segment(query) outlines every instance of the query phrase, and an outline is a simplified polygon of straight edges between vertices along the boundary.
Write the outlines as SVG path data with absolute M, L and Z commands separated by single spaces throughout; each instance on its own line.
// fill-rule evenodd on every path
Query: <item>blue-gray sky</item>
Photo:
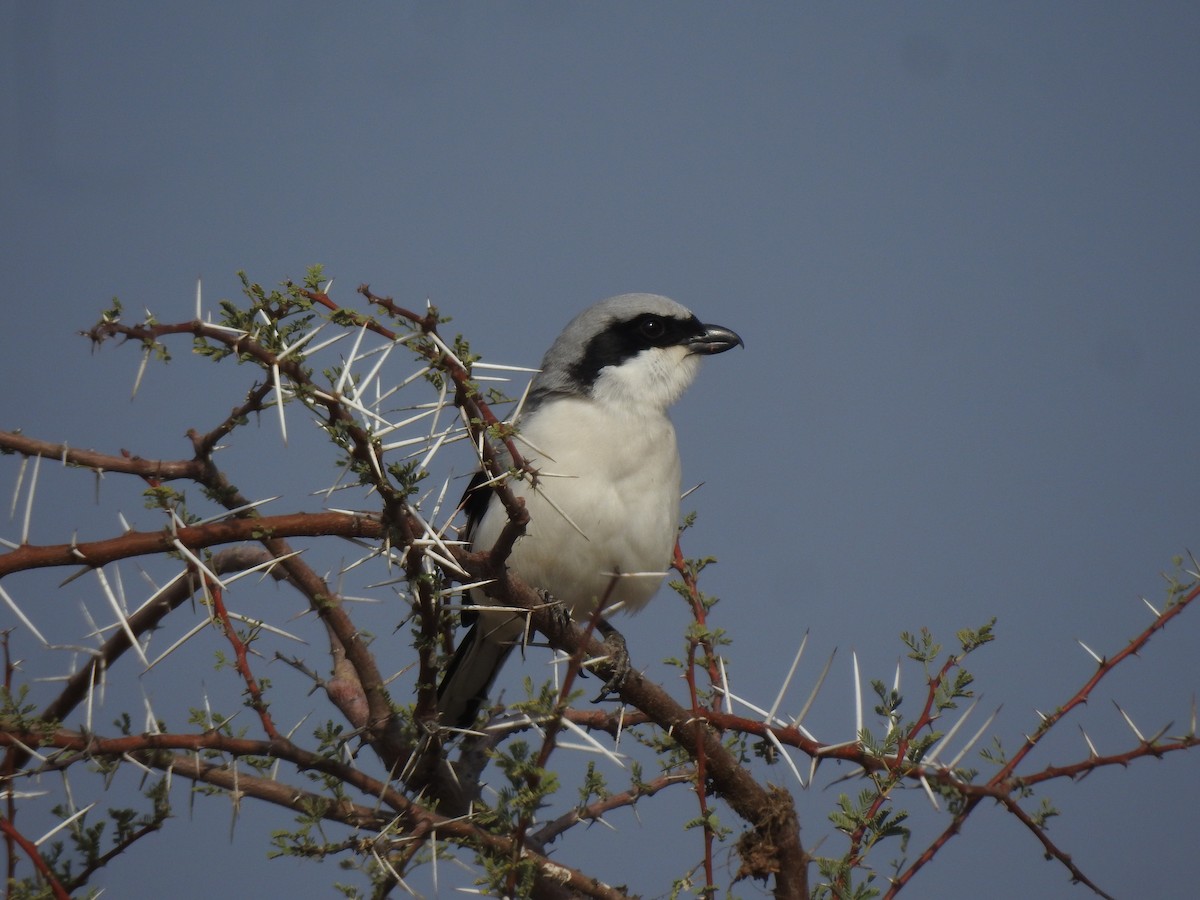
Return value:
M 800 698 L 833 647 L 841 648 L 825 696 L 824 740 L 851 737 L 850 648 L 869 676 L 890 679 L 902 630 L 928 626 L 943 638 L 997 616 L 999 640 L 974 661 L 985 706 L 1004 704 L 995 729 L 1012 747 L 1094 670 L 1077 639 L 1110 654 L 1150 620 L 1139 594 L 1162 604 L 1161 570 L 1197 541 L 1195 347 L 1200 328 L 1200 9 L 1188 3 L 635 4 L 92 4 L 6 2 L 0 9 L 4 133 L 0 141 L 0 256 L 7 286 L 2 427 L 102 450 L 185 457 L 184 429 L 210 426 L 238 400 L 238 380 L 176 354 L 178 389 L 155 377 L 128 403 L 137 353 L 107 347 L 94 356 L 78 336 L 112 295 L 165 321 L 190 317 L 197 275 L 209 300 L 237 294 L 236 269 L 269 284 L 323 262 L 347 302 L 360 281 L 407 304 L 434 301 L 490 360 L 532 365 L 571 315 L 596 299 L 634 289 L 668 294 L 745 337 L 746 350 L 712 360 L 675 413 L 699 522 L 684 549 L 721 558 L 707 576 L 741 692 L 769 702 L 805 629 L 811 633 Z M 1050 832 L 1090 876 L 1114 895 L 1179 896 L 1198 876 L 1195 856 L 1171 850 L 1192 828 L 1198 761 L 1180 756 L 1048 790 L 1063 813 Z M 912 891 L 921 897 L 1087 896 L 998 810 L 981 810 Z M 1132 745 L 1111 697 L 1147 732 L 1186 728 L 1196 687 L 1196 624 L 1189 613 L 1108 684 L 1078 719 L 1106 753 Z M 136 862 L 105 876 L 114 896 L 170 892 L 207 897 L 215 860 L 227 879 L 261 866 L 263 823 L 244 819 L 230 844 L 227 813 L 197 808 L 194 826 L 176 821 Z M 635 657 L 669 680 L 685 611 L 668 597 L 625 627 Z M 40 497 L 32 540 L 61 541 L 65 530 L 112 528 L 113 512 L 78 508 L 77 480 Z M 327 884 L 337 873 L 274 862 L 269 878 Z M 801 794 L 800 813 L 818 831 L 835 791 Z M 1073 723 L 1040 764 L 1087 755 Z M 659 825 L 624 817 L 618 824 L 635 846 Z M 304 458 L 281 452 L 287 481 L 304 481 Z

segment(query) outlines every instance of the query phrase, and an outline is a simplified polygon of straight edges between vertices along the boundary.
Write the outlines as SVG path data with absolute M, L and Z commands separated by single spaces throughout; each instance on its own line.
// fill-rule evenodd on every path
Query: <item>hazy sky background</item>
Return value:
M 1189 3 L 630 4 L 4 3 L 0 8 L 4 135 L 0 139 L 0 255 L 6 287 L 0 426 L 81 447 L 187 457 L 186 428 L 210 428 L 238 401 L 251 373 L 190 360 L 186 340 L 129 403 L 138 353 L 76 338 L 113 295 L 166 321 L 189 319 L 198 274 L 208 303 L 237 294 L 236 270 L 271 284 L 323 262 L 344 303 L 360 281 L 413 307 L 432 299 L 487 359 L 532 366 L 573 313 L 599 298 L 634 289 L 668 294 L 745 337 L 746 349 L 711 360 L 675 414 L 698 523 L 684 550 L 720 556 L 704 585 L 723 598 L 715 619 L 731 633 L 730 670 L 741 693 L 769 703 L 805 629 L 812 633 L 791 706 L 798 707 L 832 648 L 840 648 L 813 727 L 824 741 L 852 738 L 851 649 L 868 677 L 891 679 L 903 631 L 929 626 L 943 641 L 996 615 L 998 638 L 970 666 L 1010 750 L 1095 670 L 1076 640 L 1111 654 L 1151 620 L 1138 595 L 1162 605 L 1162 572 L 1197 540 L 1196 348 L 1200 322 L 1200 7 Z M 1200 765 L 1193 753 L 1046 789 L 1062 812 L 1050 834 L 1100 886 L 1116 896 L 1184 896 L 1200 875 L 1192 840 Z M 247 812 L 230 839 L 228 801 L 208 799 L 99 880 L 114 897 L 240 893 L 257 869 L 269 895 L 330 896 L 335 868 L 263 861 L 266 832 L 281 823 Z M 1109 754 L 1134 745 L 1112 699 L 1148 733 L 1185 730 L 1197 687 L 1197 613 L 1188 613 L 1100 690 L 1036 765 L 1086 757 L 1076 722 Z M 909 893 L 927 898 L 1084 897 L 1030 836 L 996 809 L 981 809 Z M 45 473 L 30 539 L 45 543 L 114 531 L 113 493 L 93 507 L 90 481 Z M 332 480 L 267 423 L 239 442 L 255 459 L 234 473 L 257 497 Z M 636 662 L 684 696 L 662 658 L 677 653 L 686 612 L 665 593 L 645 615 L 620 622 Z M 675 819 L 614 820 L 635 848 L 694 814 L 690 798 Z M 855 784 L 800 795 L 806 837 L 821 832 L 836 795 Z M 46 626 L 96 585 L 79 581 L 68 604 L 52 591 L 20 594 Z M 671 886 L 611 859 L 595 868 L 655 893 Z M 196 654 L 197 678 L 218 682 L 209 650 Z M 132 487 L 125 513 L 154 528 Z M 563 860 L 592 865 L 578 839 Z M 200 703 L 194 684 L 178 675 L 185 703 Z M 0 469 L 8 492 L 17 463 L 4 460 Z M 771 776 L 801 793 L 782 767 Z M 20 513 L 1 533 L 19 537 Z

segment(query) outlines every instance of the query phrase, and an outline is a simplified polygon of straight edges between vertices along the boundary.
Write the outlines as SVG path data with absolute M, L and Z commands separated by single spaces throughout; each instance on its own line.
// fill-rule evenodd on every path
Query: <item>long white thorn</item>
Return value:
M 1095 746 L 1083 727 L 1080 724 L 1079 729 L 1089 749 L 1090 754 L 1092 758 L 1097 758 L 1099 755 Z
M 396 344 L 392 343 L 388 343 L 374 365 L 365 378 L 361 380 L 356 391 L 356 395 L 361 396 L 368 390 L 370 385 L 374 383 L 379 371 L 386 361 Z
M 252 628 L 273 634 L 283 638 L 307 645 L 309 642 L 302 638 L 263 621 L 234 612 L 230 611 L 228 617 L 248 625 Z
M 358 352 L 361 342 L 367 331 L 367 325 L 365 321 L 359 330 L 349 356 L 344 365 L 334 388 L 335 392 L 342 394 L 346 384 L 349 379 L 352 367 L 356 363 Z
M 284 404 L 285 398 L 281 385 L 279 365 L 276 361 L 271 367 L 277 411 L 279 420 L 282 442 L 287 447 L 288 439 Z
M 276 362 L 281 362 L 289 355 L 302 347 L 322 330 L 325 328 L 328 323 L 323 323 L 302 336 L 282 350 L 276 357 Z M 335 340 L 344 337 L 344 332 L 337 336 Z
M 481 369 L 535 374 L 541 371 L 537 368 L 495 363 L 489 363 L 481 361 L 475 361 L 472 365 L 472 369 Z
M 816 698 L 831 668 L 836 652 L 836 647 L 831 653 L 818 679 L 800 712 L 792 721 L 792 727 L 800 727 Z
M 177 538 L 172 541 L 173 546 L 188 560 L 192 562 L 201 572 L 209 577 L 215 584 L 219 585 L 222 589 L 226 589 L 226 583 L 220 578 L 191 551 Z M 202 586 L 207 594 L 207 583 L 201 578 Z
M 141 384 L 151 356 L 153 351 L 152 346 L 147 346 L 143 351 L 141 360 L 132 389 L 130 400 L 135 399 Z
M 261 571 L 270 572 L 275 566 L 284 561 L 300 555 L 304 552 L 304 548 L 275 557 L 273 557 L 258 564 L 229 575 L 225 580 L 226 585 L 232 584 L 240 579 Z
M 46 639 L 26 616 L 15 602 L 4 589 L 0 584 L 0 597 L 20 620 L 30 631 L 44 647 L 49 647 L 49 643 Z
M 1081 640 L 1077 639 L 1077 643 L 1100 665 L 1103 665 L 1105 661 L 1101 656 L 1097 654 Z
M 167 658 L 177 649 L 197 634 L 209 627 L 211 623 L 207 618 L 194 626 L 181 637 L 172 644 L 148 665 L 146 669 L 151 669 Z
M 935 794 L 933 792 L 924 774 L 919 775 L 919 780 L 923 788 L 935 811 L 940 811 L 940 805 Z
M 14 486 L 10 510 L 10 519 L 15 517 L 25 473 L 28 465 L 29 457 L 23 457 L 20 464 Z
M 720 685 L 724 698 L 725 713 L 732 715 L 733 711 L 732 700 L 730 693 L 727 672 L 724 657 L 718 654 L 717 659 L 718 670 L 720 677 Z
M 22 529 L 21 544 L 24 545 L 29 543 L 29 535 L 33 504 L 40 466 L 41 455 L 34 456 L 34 463 L 27 495 Z
M 198 521 L 192 523 L 191 527 L 197 527 L 219 521 L 230 519 L 246 511 L 251 510 L 279 499 L 279 496 L 275 496 L 248 503 L 233 509 L 224 510 L 208 518 Z
M 947 747 L 973 712 L 983 697 L 979 696 L 972 702 L 959 718 L 957 722 L 949 729 L 938 743 L 926 753 L 925 758 L 928 762 L 933 762 L 944 748 Z
M 864 726 L 863 701 L 861 678 L 856 651 L 852 651 L 852 664 L 854 679 L 854 687 L 856 710 L 855 738 L 860 741 Z
M 392 432 L 403 428 L 421 419 L 435 415 L 436 409 L 425 409 L 401 421 L 389 423 L 378 429 L 375 433 L 376 438 L 381 438 Z M 392 449 L 390 445 L 384 447 L 385 450 Z
M 429 465 L 438 451 L 440 450 L 453 430 L 453 426 L 439 434 L 417 467 L 417 471 L 427 471 Z M 433 438 L 433 435 L 428 436 Z
M 149 661 L 145 655 L 138 639 L 132 630 L 123 610 L 120 605 L 117 598 L 111 589 L 102 567 L 98 567 L 94 570 L 100 583 L 101 587 L 113 610 L 122 629 L 125 633 L 132 647 L 138 655 L 142 662 L 144 667 L 149 667 Z
M 972 736 L 957 755 L 947 764 L 946 768 L 951 770 L 955 768 L 962 759 L 982 736 L 991 725 L 1000 711 L 1002 707 L 998 707 Z
M 568 748 L 573 747 L 602 755 L 615 765 L 623 769 L 627 768 L 620 756 L 606 748 L 591 735 L 565 717 L 561 722 L 566 728 L 586 742 L 586 746 L 566 744 L 560 744 Z
M 142 696 L 145 713 L 144 732 L 150 734 L 158 734 L 162 731 L 159 726 L 159 721 L 152 707 L 150 699 L 146 692 L 144 683 L 141 684 Z
M 1134 723 L 1130 716 L 1113 700 L 1114 705 L 1118 710 L 1138 740 L 1143 743 L 1147 743 L 1146 739 Z
M 772 729 L 768 727 L 766 731 L 767 737 L 775 747 L 777 752 L 781 755 L 786 762 L 799 783 L 801 789 L 806 789 L 807 786 L 793 760 Z
M 342 340 L 347 336 L 347 332 L 339 332 L 338 334 L 312 347 L 308 348 L 308 354 L 310 357 L 324 349 Z M 293 345 L 289 350 L 294 349 L 296 345 Z M 277 358 L 282 359 L 284 354 Z M 324 327 L 323 325 L 318 327 Z
M 41 846 L 44 842 L 63 829 L 72 824 L 75 820 L 84 815 L 97 804 L 92 803 L 57 824 L 49 831 L 33 842 L 35 846 Z
M 557 513 L 582 537 L 590 542 L 590 538 L 570 516 L 564 511 L 543 491 L 536 491 L 552 508 Z M 539 477 L 546 475 L 546 473 L 540 473 Z M 571 476 L 561 476 L 565 478 Z
M 790 668 L 778 692 L 774 702 L 768 712 L 766 720 L 768 724 L 774 720 L 777 712 L 794 676 L 806 647 L 809 634 L 807 629 L 803 636 Z

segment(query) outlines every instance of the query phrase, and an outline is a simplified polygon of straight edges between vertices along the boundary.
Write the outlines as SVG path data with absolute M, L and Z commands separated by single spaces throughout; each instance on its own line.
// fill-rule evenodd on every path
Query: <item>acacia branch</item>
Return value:
M 1119 665 L 1126 660 L 1140 653 L 1154 635 L 1165 628 L 1167 624 L 1182 613 L 1200 594 L 1200 584 L 1196 584 L 1155 618 L 1153 622 L 1131 640 L 1125 647 L 1110 658 L 1102 660 L 1093 674 L 1065 704 L 1044 718 L 1037 730 L 1027 737 L 1024 744 L 991 780 L 995 782 L 1007 779 L 1050 730 L 1070 712 L 1087 701 L 1098 684 Z
M 227 767 L 193 757 L 202 751 L 216 751 L 236 757 L 265 757 L 293 763 L 299 771 L 316 771 L 330 776 L 381 802 L 392 811 L 398 828 L 409 834 L 435 834 L 454 843 L 499 855 L 513 852 L 514 840 L 480 829 L 468 819 L 445 817 L 415 802 L 395 788 L 333 758 L 306 751 L 286 739 L 250 740 L 210 731 L 200 734 L 148 734 L 111 738 L 104 738 L 61 729 L 49 731 L 12 726 L 0 721 L 0 746 L 14 747 L 22 744 L 35 748 L 54 748 L 74 756 L 53 762 L 55 769 L 94 757 L 118 759 L 127 755 L 152 768 L 173 772 L 229 790 L 235 790 L 275 804 L 309 814 L 316 808 L 325 817 L 360 827 L 379 825 L 380 815 L 364 806 L 305 793 L 278 781 L 235 772 Z M 520 855 L 535 864 L 545 888 L 563 885 L 583 896 L 615 900 L 627 895 L 587 875 L 526 848 Z
M 277 739 L 281 737 L 269 712 L 269 705 L 266 701 L 260 683 L 250 670 L 246 644 L 238 634 L 224 603 L 222 587 L 218 584 L 209 583 L 208 587 L 213 605 L 213 611 L 221 623 L 222 628 L 235 653 L 235 665 L 245 684 L 250 699 L 249 704 L 258 715 L 264 731 L 270 739 Z
M 6 840 L 19 847 L 27 855 L 37 871 L 46 882 L 54 897 L 58 900 L 70 900 L 70 896 L 55 876 L 43 859 L 37 849 L 36 845 L 21 834 L 7 817 L 0 815 L 0 832 L 4 833 Z
M 792 797 L 783 787 L 762 787 L 722 742 L 707 712 L 701 717 L 682 707 L 659 686 L 635 671 L 629 673 L 617 690 L 622 700 L 640 709 L 679 744 L 693 760 L 703 757 L 706 762 L 706 782 L 753 830 L 740 842 L 744 876 L 762 879 L 774 877 L 776 897 L 807 900 L 807 856 L 799 840 L 799 823 Z M 536 592 L 512 576 L 487 589 L 504 604 L 528 610 L 533 625 L 557 649 L 584 659 L 607 656 L 606 647 L 594 637 L 555 616 Z M 614 673 L 607 662 L 596 666 L 601 677 L 609 677 Z M 472 561 L 468 554 L 457 559 L 471 572 Z
M 40 457 L 57 460 L 67 465 L 91 469 L 98 472 L 111 472 L 136 475 L 144 478 L 165 481 L 184 479 L 196 479 L 200 473 L 200 464 L 195 460 L 168 461 L 147 459 L 125 454 L 116 456 L 91 450 L 73 448 L 64 443 L 54 443 L 29 437 L 19 432 L 0 430 L 0 450 L 16 453 L 26 457 Z
M 122 559 L 176 552 L 175 541 L 192 551 L 227 544 L 253 540 L 265 542 L 272 538 L 324 536 L 378 538 L 384 534 L 383 524 L 369 515 L 327 511 L 323 512 L 303 512 L 251 518 L 233 518 L 201 525 L 185 526 L 151 532 L 131 530 L 119 536 L 95 541 L 53 545 L 24 545 L 0 555 L 0 577 L 21 571 L 48 567 L 79 566 L 98 568 Z

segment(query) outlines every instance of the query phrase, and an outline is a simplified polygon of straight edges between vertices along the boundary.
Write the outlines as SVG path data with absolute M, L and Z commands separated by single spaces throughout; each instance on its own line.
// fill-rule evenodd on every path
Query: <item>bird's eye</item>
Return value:
M 640 333 L 645 337 L 652 340 L 656 340 L 660 338 L 665 334 L 666 328 L 665 324 L 661 319 L 652 317 L 646 319 L 640 324 L 639 329 Z

